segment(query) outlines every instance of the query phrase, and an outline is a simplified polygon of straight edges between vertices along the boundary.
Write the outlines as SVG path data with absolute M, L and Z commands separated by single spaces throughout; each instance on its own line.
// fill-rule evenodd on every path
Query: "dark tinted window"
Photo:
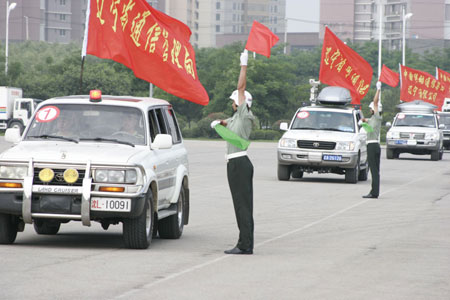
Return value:
M 181 142 L 181 136 L 174 112 L 171 108 L 167 108 L 169 109 L 165 110 L 167 118 L 168 124 L 170 130 L 170 134 L 171 134 L 173 139 L 173 143 L 177 143 Z

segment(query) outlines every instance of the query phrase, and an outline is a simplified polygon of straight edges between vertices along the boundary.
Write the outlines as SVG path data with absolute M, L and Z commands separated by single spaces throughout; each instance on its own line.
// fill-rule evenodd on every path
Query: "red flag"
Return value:
M 366 95 L 369 89 L 372 78 L 373 70 L 369 63 L 365 60 L 357 53 L 352 49 L 346 45 L 326 26 L 322 52 L 319 79 L 321 82 L 329 85 L 341 86 L 350 90 L 353 104 L 360 104 L 361 99 Z
M 278 36 L 277 36 L 268 28 L 262 24 L 256 21 L 254 21 L 246 44 L 245 49 L 252 51 L 270 58 L 271 53 L 271 49 L 279 40 Z
M 450 98 L 450 73 L 449 73 L 438 68 L 436 68 L 436 77 L 439 81 L 440 79 L 441 84 L 444 84 L 446 88 L 445 98 Z
M 445 96 L 446 89 L 444 85 L 438 80 L 434 77 L 428 73 L 410 68 L 405 66 L 400 65 L 401 84 L 400 99 L 407 102 L 415 100 L 422 100 L 438 106 L 438 109 L 441 109 Z
M 83 56 L 90 54 L 101 58 L 114 60 L 130 68 L 137 77 L 152 83 L 169 93 L 181 98 L 203 105 L 209 104 L 209 96 L 199 80 L 196 72 L 195 53 L 189 41 L 191 31 L 185 24 L 153 8 L 144 0 L 117 1 L 111 0 L 94 1 L 90 0 L 87 13 L 85 40 L 83 46 Z
M 398 85 L 399 81 L 399 74 L 393 71 L 383 64 L 379 80 L 380 81 L 392 87 L 396 87 Z

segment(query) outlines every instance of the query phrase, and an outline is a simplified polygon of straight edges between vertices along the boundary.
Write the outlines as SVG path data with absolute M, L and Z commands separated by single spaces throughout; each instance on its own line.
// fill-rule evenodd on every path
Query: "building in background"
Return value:
M 405 35 L 407 47 L 418 53 L 433 47 L 444 47 L 450 45 L 450 0 L 339 0 L 321 0 L 320 7 L 320 39 L 323 39 L 325 24 L 342 40 L 349 40 L 353 42 L 379 40 L 380 11 L 381 7 L 382 36 L 384 47 L 395 50 L 401 49 L 403 36 L 403 14 L 413 13 L 412 17 L 406 20 Z

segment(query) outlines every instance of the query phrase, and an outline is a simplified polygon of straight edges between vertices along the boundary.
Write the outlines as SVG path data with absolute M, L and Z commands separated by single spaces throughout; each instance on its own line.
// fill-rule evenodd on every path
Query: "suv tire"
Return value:
M 360 169 L 358 179 L 360 181 L 366 181 L 368 178 L 368 171 L 369 169 L 367 165 L 364 169 Z
M 136 218 L 130 219 L 125 219 L 123 222 L 123 236 L 124 242 L 127 248 L 134 249 L 147 249 L 150 245 L 152 238 L 153 232 L 154 218 L 153 195 L 152 191 L 150 190 L 148 191 L 146 199 L 142 213 Z
M 38 220 L 34 220 L 33 225 L 35 230 L 37 234 L 48 235 L 56 235 L 58 232 L 60 228 L 60 222 L 53 222 L 53 221 L 37 219 Z
M 17 225 L 14 221 L 14 217 L 8 214 L 0 214 L 0 244 L 11 244 L 15 241 L 17 234 L 18 230 Z
M 356 168 L 353 168 L 345 169 L 345 181 L 348 183 L 353 183 L 353 184 L 358 182 L 358 178 L 360 169 L 360 158 L 359 156 L 355 167 Z
M 278 164 L 278 168 L 277 172 L 278 178 L 280 181 L 288 181 L 290 178 L 291 173 L 289 165 L 284 165 Z
M 434 161 L 438 161 L 439 159 L 440 154 L 440 150 L 435 150 L 431 152 L 431 160 Z
M 181 188 L 177 204 L 176 203 L 177 213 L 168 217 L 158 221 L 158 230 L 160 238 L 171 239 L 177 239 L 181 237 L 183 231 L 184 223 L 184 214 L 185 196 L 185 192 L 182 186 Z

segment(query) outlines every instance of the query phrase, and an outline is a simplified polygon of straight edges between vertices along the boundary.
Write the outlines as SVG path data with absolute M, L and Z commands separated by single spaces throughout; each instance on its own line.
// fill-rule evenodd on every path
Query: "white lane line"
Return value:
M 200 264 L 191 267 L 179 272 L 171 274 L 166 277 L 157 280 L 139 287 L 135 288 L 113 298 L 114 299 L 121 299 L 129 297 L 135 293 L 155 286 L 183 275 L 224 260 L 233 256 L 234 255 L 222 255 L 222 256 Z M 338 211 L 325 217 L 296 229 L 273 238 L 264 241 L 259 243 L 255 244 L 255 248 L 258 248 L 264 245 L 286 237 L 312 227 L 332 218 L 342 214 L 354 208 L 366 203 L 370 201 L 378 201 L 378 199 L 374 199 L 368 198 L 341 210 Z M 420 178 L 402 185 L 397 186 L 386 191 L 381 193 L 380 196 L 402 188 L 409 185 L 413 184 L 424 179 L 425 176 Z

